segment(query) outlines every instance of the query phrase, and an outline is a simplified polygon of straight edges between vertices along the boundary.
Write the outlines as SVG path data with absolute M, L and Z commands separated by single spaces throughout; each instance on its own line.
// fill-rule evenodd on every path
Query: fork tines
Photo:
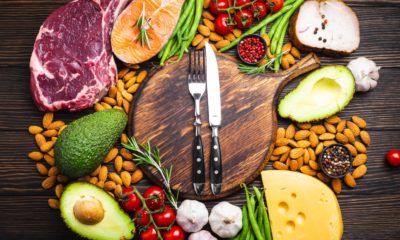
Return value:
M 205 51 L 204 49 L 198 50 L 197 50 L 193 48 L 189 48 L 189 74 L 188 79 L 189 83 L 192 82 L 201 82 L 205 81 L 206 76 Z

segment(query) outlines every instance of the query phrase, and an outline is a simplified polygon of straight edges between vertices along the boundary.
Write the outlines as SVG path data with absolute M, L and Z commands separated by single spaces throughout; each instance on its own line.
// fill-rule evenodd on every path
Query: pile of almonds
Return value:
M 321 123 L 304 123 L 290 124 L 286 129 L 282 128 L 278 129 L 276 138 L 275 147 L 269 160 L 273 162 L 273 168 L 280 170 L 286 170 L 299 171 L 305 174 L 316 177 L 327 184 L 331 184 L 333 190 L 338 194 L 342 191 L 342 183 L 341 179 L 331 179 L 322 172 L 318 163 L 318 155 L 322 152 L 324 148 L 332 144 L 339 143 L 344 144 L 349 150 L 354 158 L 352 163 L 353 171 L 344 176 L 343 181 L 348 187 L 353 188 L 356 186 L 356 179 L 360 178 L 366 174 L 367 170 L 366 162 L 367 160 L 367 146 L 371 144 L 370 134 L 365 130 L 367 123 L 361 117 L 353 116 L 351 121 L 342 119 L 336 115 L 326 119 Z
M 59 199 L 64 189 L 64 185 L 69 181 L 68 177 L 61 175 L 59 170 L 55 164 L 53 148 L 58 136 L 67 126 L 63 121 L 55 120 L 53 112 L 48 112 L 43 115 L 42 126 L 33 125 L 28 128 L 29 133 L 33 135 L 39 150 L 28 153 L 28 157 L 36 162 L 36 168 L 39 174 L 46 177 L 43 181 L 41 185 L 43 189 L 49 189 L 54 188 L 56 198 L 52 198 L 48 199 L 48 205 L 55 210 L 59 208 Z M 132 183 L 136 183 L 142 180 L 143 174 L 141 170 L 137 168 L 132 160 L 133 156 L 127 149 L 119 147 L 114 147 L 109 152 L 99 167 L 89 175 L 79 178 L 78 181 L 84 181 L 96 185 L 105 190 L 114 197 L 120 197 L 122 193 L 122 187 L 129 187 Z M 94 109 L 97 111 L 114 108 L 128 113 L 133 99 L 133 95 L 137 90 L 140 85 L 147 76 L 147 71 L 142 71 L 136 74 L 139 69 L 138 65 L 131 68 L 122 69 L 118 74 L 118 80 L 116 86 L 112 86 L 106 96 L 100 102 L 95 104 Z M 121 136 L 121 143 L 127 143 L 128 139 L 127 134 L 123 133 Z

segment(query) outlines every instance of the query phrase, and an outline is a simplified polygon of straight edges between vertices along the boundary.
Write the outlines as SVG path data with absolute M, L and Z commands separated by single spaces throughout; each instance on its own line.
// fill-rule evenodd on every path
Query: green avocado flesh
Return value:
M 63 130 L 56 143 L 54 148 L 55 154 L 55 161 L 61 172 L 63 174 L 71 178 L 77 178 L 88 174 L 95 170 L 103 160 L 109 151 L 114 145 L 125 128 L 127 121 L 127 117 L 125 113 L 119 110 L 111 109 L 98 112 L 85 116 L 69 124 L 67 128 Z
M 89 239 L 98 240 L 118 240 L 131 239 L 134 237 L 135 229 L 135 225 L 128 215 L 122 210 L 116 200 L 103 190 L 91 184 L 82 182 L 76 182 L 68 185 L 65 189 L 60 200 L 60 207 L 61 215 L 64 221 L 69 228 L 81 236 Z M 101 221 L 95 224 L 83 224 L 76 216 L 76 210 L 74 210 L 77 202 L 83 199 L 94 199 L 102 204 L 100 205 L 104 211 L 104 216 Z
M 349 103 L 353 96 L 355 91 L 355 80 L 350 70 L 344 66 L 328 66 L 319 69 L 313 72 L 303 79 L 297 87 L 283 98 L 280 102 L 278 108 L 279 115 L 282 117 L 291 119 L 298 122 L 307 122 L 320 120 L 333 115 L 342 110 Z

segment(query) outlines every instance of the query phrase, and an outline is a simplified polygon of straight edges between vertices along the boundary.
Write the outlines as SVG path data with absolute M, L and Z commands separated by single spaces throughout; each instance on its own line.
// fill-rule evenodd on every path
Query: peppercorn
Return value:
M 238 47 L 238 53 L 242 60 L 247 63 L 252 64 L 254 64 L 258 62 L 263 59 L 266 53 L 265 44 L 259 37 L 248 37 L 241 40 Z
M 341 177 L 348 173 L 351 167 L 351 155 L 348 149 L 343 145 L 339 144 L 335 144 L 329 146 L 325 148 L 321 154 L 319 161 L 320 161 L 320 165 L 324 173 L 332 178 L 336 178 Z

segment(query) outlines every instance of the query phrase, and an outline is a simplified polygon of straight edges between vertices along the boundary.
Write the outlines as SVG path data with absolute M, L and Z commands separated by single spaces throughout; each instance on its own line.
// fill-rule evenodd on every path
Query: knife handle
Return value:
M 205 182 L 205 168 L 204 163 L 203 146 L 201 136 L 196 134 L 194 141 L 193 150 L 193 156 L 192 179 L 193 183 L 202 184 L 206 183 Z
M 217 130 L 213 129 L 213 133 L 215 132 L 216 134 L 213 134 L 212 138 L 211 150 L 210 167 L 211 165 L 210 174 L 210 181 L 212 185 L 219 186 L 216 188 L 218 192 L 213 192 L 214 195 L 218 194 L 220 190 L 220 188 L 222 181 L 222 166 L 221 151 L 218 134 L 217 134 Z

